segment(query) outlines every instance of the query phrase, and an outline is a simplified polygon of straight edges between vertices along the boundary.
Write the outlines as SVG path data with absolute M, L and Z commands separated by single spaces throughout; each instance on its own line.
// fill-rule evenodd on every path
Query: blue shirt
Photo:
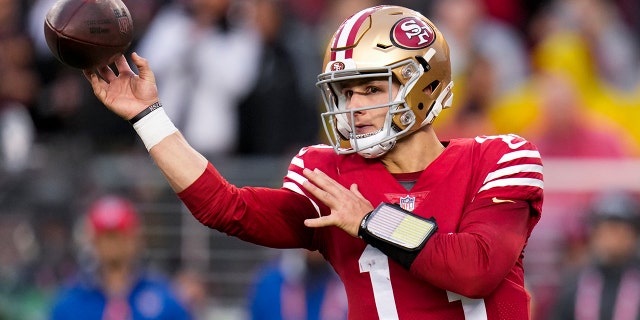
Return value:
M 169 319 L 174 320 L 191 319 L 190 314 L 173 293 L 169 284 L 163 278 L 140 274 L 133 285 L 126 299 L 129 308 L 130 320 L 153 320 Z M 50 320 L 67 320 L 72 319 L 95 320 L 102 320 L 104 311 L 108 301 L 106 296 L 95 277 L 83 276 L 78 279 L 61 291 L 54 304 Z
M 324 270 L 295 283 L 289 283 L 283 271 L 275 264 L 268 264 L 258 275 L 249 297 L 250 320 L 323 320 L 327 319 L 336 320 L 347 318 L 347 308 L 346 295 L 343 284 L 331 270 Z M 290 287 L 298 287 L 299 291 L 287 292 Z

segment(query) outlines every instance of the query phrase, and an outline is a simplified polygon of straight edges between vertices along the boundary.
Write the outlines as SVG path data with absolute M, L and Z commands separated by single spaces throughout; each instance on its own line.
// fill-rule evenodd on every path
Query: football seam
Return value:
M 86 5 L 86 2 L 83 2 L 83 4 L 77 7 L 69 17 L 63 26 L 62 26 L 60 30 L 53 28 L 54 30 L 62 32 L 68 25 L 70 23 L 81 8 Z M 69 38 L 72 39 L 74 38 Z

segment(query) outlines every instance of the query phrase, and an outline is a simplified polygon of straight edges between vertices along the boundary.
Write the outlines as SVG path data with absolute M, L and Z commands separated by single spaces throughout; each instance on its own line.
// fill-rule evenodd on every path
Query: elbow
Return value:
M 487 276 L 487 273 L 479 273 L 466 275 L 460 278 L 450 290 L 466 297 L 473 299 L 478 299 L 485 298 L 493 293 L 503 279 L 494 279 L 493 277 Z
M 509 268 L 503 267 L 495 262 L 487 256 L 482 256 L 477 259 L 476 263 L 469 263 L 465 266 L 461 266 L 453 268 L 449 268 L 449 282 L 445 289 L 451 291 L 455 292 L 469 298 L 475 299 L 484 298 L 492 294 L 504 279 L 509 272 Z

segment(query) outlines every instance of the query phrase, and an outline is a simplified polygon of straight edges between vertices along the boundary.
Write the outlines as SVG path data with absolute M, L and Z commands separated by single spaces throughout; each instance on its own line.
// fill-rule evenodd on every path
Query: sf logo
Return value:
M 418 37 L 419 40 L 417 44 L 419 46 L 432 41 L 433 39 L 433 30 L 427 25 L 423 23 L 419 25 L 416 20 L 411 19 L 404 22 L 399 26 L 405 33 L 408 39 L 412 39 L 414 37 Z
M 337 71 L 344 70 L 345 68 L 345 64 L 343 62 L 337 61 L 335 62 L 333 62 L 330 69 L 332 70 L 330 71 Z

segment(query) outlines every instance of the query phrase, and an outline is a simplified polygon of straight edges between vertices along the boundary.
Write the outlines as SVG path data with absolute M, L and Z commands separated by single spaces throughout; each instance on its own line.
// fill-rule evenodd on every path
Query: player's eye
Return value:
M 383 91 L 378 87 L 374 86 L 373 86 L 368 86 L 365 91 L 368 94 L 373 94 L 378 93 Z
M 354 92 L 353 90 L 349 89 L 344 89 L 342 92 L 345 97 L 347 98 L 351 98 L 353 96 Z

